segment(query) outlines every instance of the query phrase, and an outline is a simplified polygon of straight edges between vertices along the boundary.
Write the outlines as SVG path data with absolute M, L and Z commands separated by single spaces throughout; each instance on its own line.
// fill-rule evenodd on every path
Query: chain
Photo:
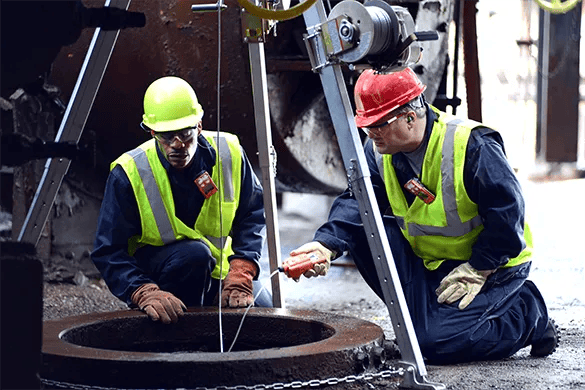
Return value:
M 270 145 L 269 148 L 269 155 L 271 158 L 271 165 L 270 163 L 273 172 L 273 176 L 276 177 L 277 173 L 277 153 L 273 145 Z
M 396 376 L 403 376 L 405 371 L 403 368 L 392 368 L 372 373 L 365 373 L 357 375 L 349 375 L 342 378 L 337 378 L 333 377 L 321 380 L 315 379 L 307 381 L 296 381 L 285 383 L 280 383 L 248 385 L 225 386 L 213 387 L 197 387 L 192 390 L 269 390 L 292 389 L 316 388 L 348 383 L 352 383 L 358 381 L 369 381 L 381 378 L 390 378 Z M 87 385 L 70 383 L 41 378 L 41 382 L 45 385 L 59 388 L 79 390 L 120 390 L 120 388 L 107 387 Z M 124 389 L 127 390 L 147 390 L 145 389 Z M 169 389 L 157 389 L 160 390 L 171 390 Z M 183 388 L 180 390 L 189 390 Z
M 347 167 L 347 174 L 346 172 L 348 183 L 348 187 L 349 195 L 353 197 L 353 192 L 352 183 L 355 175 L 357 174 L 356 161 L 357 160 L 353 159 L 349 161 L 351 162 L 351 166 Z

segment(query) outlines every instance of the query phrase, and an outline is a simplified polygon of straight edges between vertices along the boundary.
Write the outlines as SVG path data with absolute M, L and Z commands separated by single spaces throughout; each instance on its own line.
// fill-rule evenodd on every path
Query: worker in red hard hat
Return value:
M 413 152 L 421 143 L 425 133 L 425 123 L 422 119 L 416 123 L 415 118 L 425 118 L 425 108 L 423 101 L 422 94 L 426 88 L 410 68 L 386 77 L 392 77 L 392 82 L 381 83 L 376 74 L 371 71 L 366 71 L 360 78 L 355 90 L 356 115 L 355 117 L 356 125 L 364 130 L 369 137 L 373 140 L 379 154 L 393 154 L 400 152 Z M 403 132 L 403 123 L 412 129 Z M 397 121 L 403 117 L 404 121 Z
M 142 127 L 151 138 L 112 162 L 98 221 L 94 250 L 90 256 L 113 294 L 130 306 L 145 311 L 152 320 L 168 323 L 176 323 L 187 307 L 210 306 L 216 298 L 224 307 L 246 307 L 256 302 L 256 306 L 272 306 L 270 293 L 260 294 L 261 285 L 258 279 L 260 268 L 259 262 L 265 237 L 265 218 L 261 185 L 236 136 L 230 133 L 202 130 L 203 110 L 192 87 L 183 78 L 167 76 L 154 81 L 145 92 Z
M 540 357 L 549 355 L 557 348 L 559 337 L 557 325 L 549 317 L 545 303 L 537 287 L 527 279 L 531 265 L 532 236 L 525 219 L 523 194 L 518 180 L 506 159 L 502 138 L 498 132 L 478 122 L 454 117 L 426 103 L 423 94 L 425 87 L 410 68 L 388 74 L 379 74 L 367 69 L 361 74 L 355 86 L 356 123 L 369 137 L 364 147 L 374 190 L 417 337 L 424 357 L 432 363 L 439 364 L 507 358 L 524 347 L 531 346 L 531 355 Z M 312 241 L 291 252 L 291 261 L 302 254 L 315 252 L 327 261 L 304 273 L 308 277 L 325 275 L 332 261 L 348 250 L 368 285 L 383 299 L 383 294 L 361 219 L 357 201 L 349 189 L 336 198 L 332 205 L 328 221 L 317 230 Z

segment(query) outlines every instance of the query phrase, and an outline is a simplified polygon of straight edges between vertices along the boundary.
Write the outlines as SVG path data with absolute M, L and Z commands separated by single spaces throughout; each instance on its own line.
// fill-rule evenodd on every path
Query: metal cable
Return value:
M 371 18 L 373 23 L 374 38 L 374 42 L 372 43 L 372 47 L 369 52 L 371 54 L 377 54 L 386 51 L 391 42 L 392 36 L 390 29 L 391 23 L 390 17 L 386 11 L 381 8 L 374 6 L 365 7 Z
M 221 240 L 218 260 L 220 264 L 218 300 L 219 312 L 218 316 L 219 326 L 219 336 L 220 352 L 224 353 L 223 340 L 222 311 L 222 298 L 223 254 L 223 249 L 224 245 L 223 238 L 223 226 L 222 203 L 223 191 L 222 187 L 223 183 L 223 172 L 218 165 L 219 183 L 217 183 L 219 196 L 217 197 L 219 205 L 219 227 Z M 220 161 L 220 144 L 219 140 L 220 134 L 220 95 L 221 73 L 221 8 L 223 5 L 223 0 L 218 0 L 217 15 L 218 13 L 218 33 L 217 72 L 217 108 L 216 113 L 217 117 L 216 124 L 216 146 L 217 150 L 216 161 Z
M 227 352 L 231 352 L 232 349 L 235 344 L 238 337 L 243 324 L 243 322 L 249 310 L 254 304 L 254 303 L 259 296 L 266 287 L 266 284 L 271 281 L 272 277 L 278 273 L 279 271 L 277 268 L 269 277 L 267 281 L 263 284 L 261 288 L 258 292 L 254 298 L 253 302 L 249 304 L 246 310 L 243 315 L 238 328 L 231 345 L 228 350 Z

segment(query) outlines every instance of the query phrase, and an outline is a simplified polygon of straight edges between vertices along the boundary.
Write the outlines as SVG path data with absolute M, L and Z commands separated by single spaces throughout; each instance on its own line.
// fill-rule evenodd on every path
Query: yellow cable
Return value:
M 242 7 L 251 14 L 258 17 L 263 19 L 280 21 L 292 19 L 300 15 L 316 3 L 317 0 L 308 0 L 300 3 L 295 6 L 290 8 L 286 10 L 270 10 L 257 6 L 250 2 L 246 0 L 237 0 L 241 7 Z
M 568 0 L 564 2 L 560 0 L 553 0 L 549 1 L 543 0 L 535 0 L 536 3 L 544 10 L 554 14 L 563 14 L 569 11 L 575 7 L 579 0 Z

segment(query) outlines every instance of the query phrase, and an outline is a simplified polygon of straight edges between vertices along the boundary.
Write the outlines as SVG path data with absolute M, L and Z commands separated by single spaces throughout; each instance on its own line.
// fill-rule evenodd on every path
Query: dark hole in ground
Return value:
M 187 314 L 177 324 L 167 325 L 152 321 L 145 317 L 117 319 L 86 324 L 66 330 L 59 337 L 65 341 L 81 346 L 104 349 L 133 352 L 191 353 L 220 352 L 218 315 L 191 316 Z M 335 332 L 333 328 L 324 323 L 294 318 L 286 318 L 249 315 L 245 318 L 236 342 L 231 351 L 250 351 L 274 348 L 282 348 L 317 342 L 331 337 Z M 223 314 L 222 325 L 224 352 L 230 348 L 242 318 L 240 313 Z

